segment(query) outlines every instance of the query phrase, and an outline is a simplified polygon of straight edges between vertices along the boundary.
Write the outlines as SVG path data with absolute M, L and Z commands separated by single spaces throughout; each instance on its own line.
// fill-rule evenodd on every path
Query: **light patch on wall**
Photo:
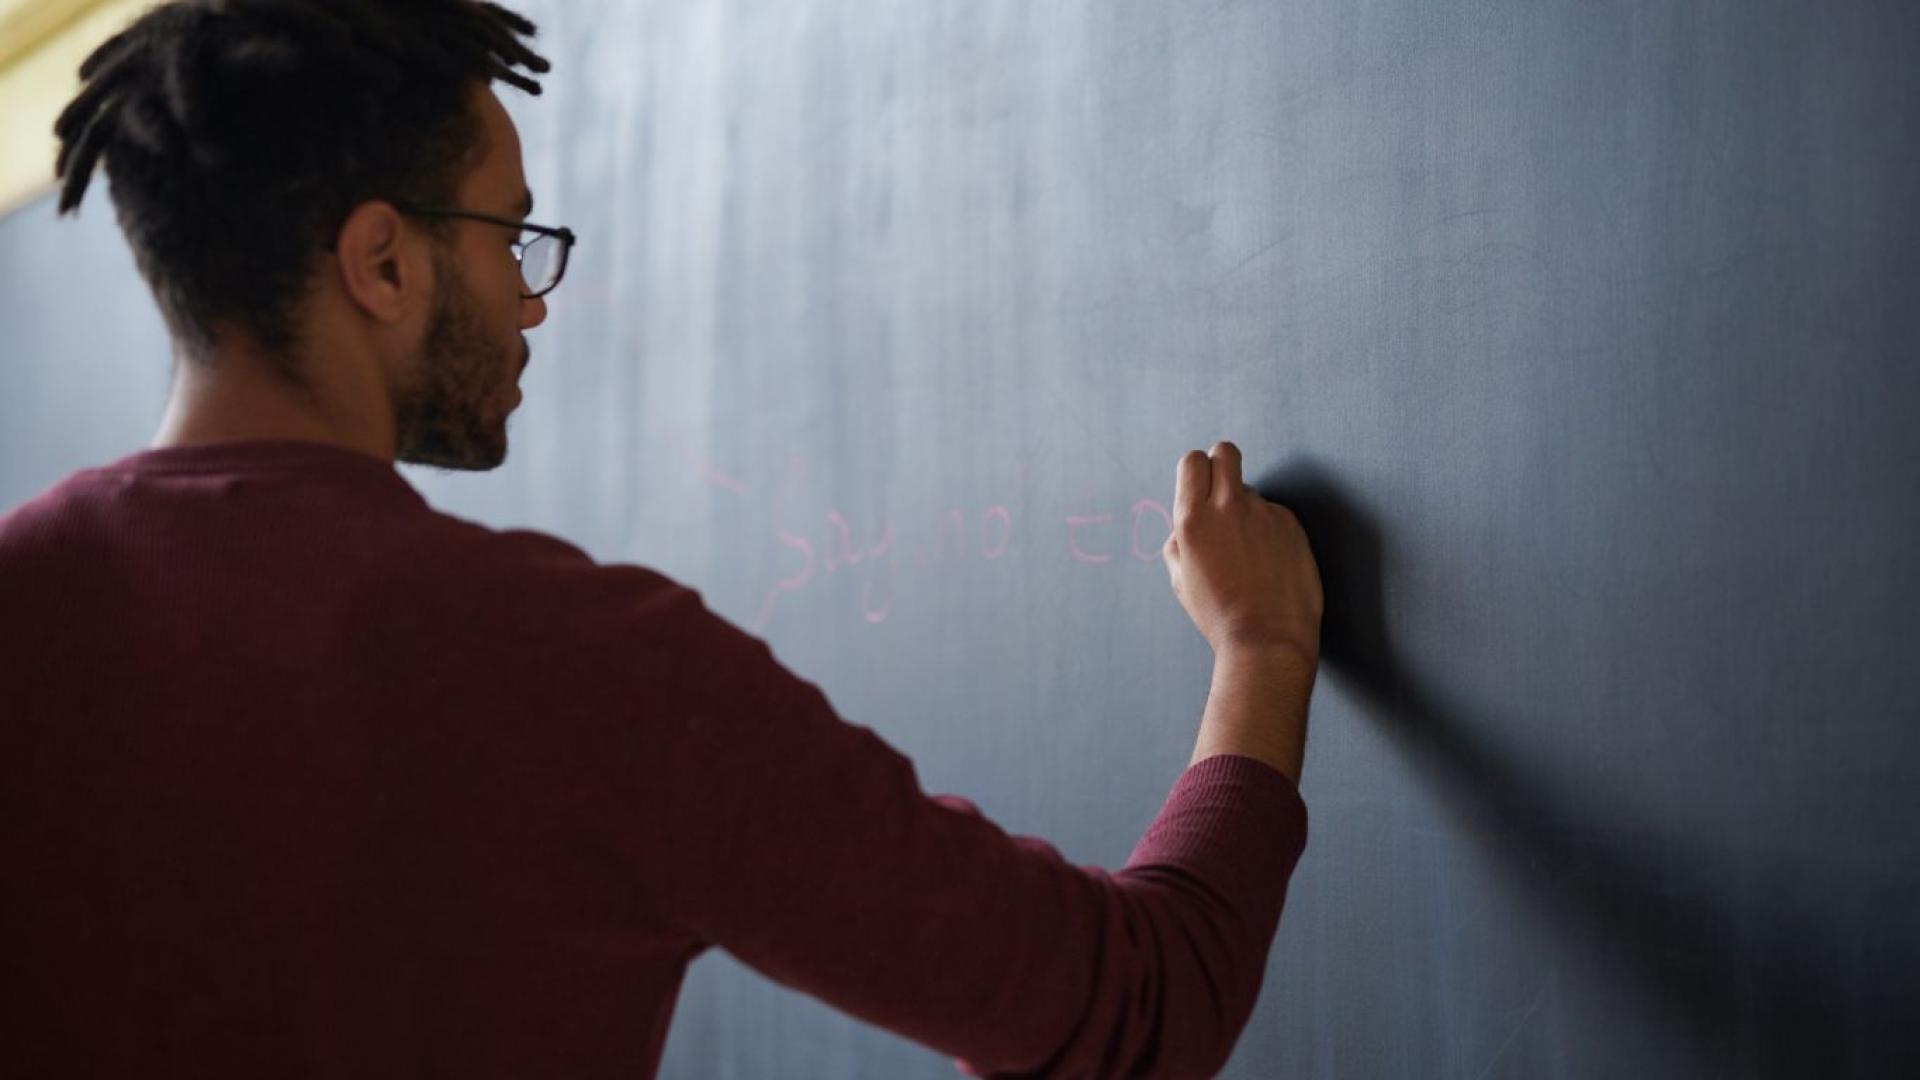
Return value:
M 7 214 L 52 186 L 57 143 L 51 128 L 60 111 L 79 89 L 78 66 L 93 49 L 154 5 L 156 0 L 0 0 L 0 215 Z

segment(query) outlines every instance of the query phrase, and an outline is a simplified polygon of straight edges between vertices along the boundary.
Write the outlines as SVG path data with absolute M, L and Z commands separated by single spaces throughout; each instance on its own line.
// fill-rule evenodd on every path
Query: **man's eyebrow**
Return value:
M 534 197 L 530 190 L 524 192 L 518 211 L 519 216 L 523 218 L 530 215 L 532 211 L 534 203 Z

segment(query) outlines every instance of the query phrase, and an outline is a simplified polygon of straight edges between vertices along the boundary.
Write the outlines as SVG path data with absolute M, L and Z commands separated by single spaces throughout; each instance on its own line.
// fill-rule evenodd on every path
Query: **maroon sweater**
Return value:
M 262 442 L 147 451 L 70 477 L 0 520 L 0 1050 L 7 1075 L 651 1077 L 687 963 L 715 944 L 774 980 L 963 1061 L 975 1072 L 1057 1076 L 1206 1075 L 1221 1068 L 1253 1008 L 1290 875 L 1305 843 L 1305 806 L 1285 776 L 1250 758 L 1218 755 L 1185 769 L 1123 870 L 1071 866 L 1043 840 L 1009 835 L 962 799 L 922 793 L 912 763 L 865 727 L 840 720 L 818 687 L 781 667 L 764 644 L 707 610 L 698 594 L 638 565 L 600 565 L 566 542 L 530 531 L 495 531 L 434 511 L 387 462 L 320 444 Z

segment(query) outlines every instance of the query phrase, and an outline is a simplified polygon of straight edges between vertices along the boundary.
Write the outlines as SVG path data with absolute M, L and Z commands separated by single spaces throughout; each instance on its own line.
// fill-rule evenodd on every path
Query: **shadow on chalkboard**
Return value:
M 1450 707 L 1398 661 L 1382 596 L 1383 538 L 1378 524 L 1346 496 L 1326 470 L 1310 463 L 1270 471 L 1253 482 L 1256 491 L 1294 511 L 1311 543 L 1323 582 L 1322 668 L 1347 684 L 1450 807 L 1471 820 L 1506 872 L 1619 977 L 1621 987 L 1667 1019 L 1693 1059 L 1712 1074 L 1790 1076 L 1919 1074 L 1920 976 L 1913 957 L 1862 949 L 1872 930 L 1793 903 L 1809 891 L 1786 864 L 1758 880 L 1734 881 L 1715 869 L 1726 861 L 1710 844 L 1688 845 L 1624 827 L 1603 801 L 1579 796 L 1573 778 L 1544 776 L 1456 720 L 1469 711 Z M 1905 910 L 1872 912 L 1870 917 L 1902 925 L 1913 917 Z

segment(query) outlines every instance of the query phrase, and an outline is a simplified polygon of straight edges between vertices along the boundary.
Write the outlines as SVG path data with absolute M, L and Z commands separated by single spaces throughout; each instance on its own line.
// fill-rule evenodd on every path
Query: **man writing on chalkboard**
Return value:
M 58 122 L 60 210 L 71 210 L 102 163 L 119 222 L 175 338 L 175 384 L 153 446 L 65 479 L 0 520 L 0 859 L 9 880 L 0 900 L 0 1059 L 17 1075 L 629 1077 L 654 1073 L 686 964 L 717 945 L 774 979 L 947 1054 L 978 1074 L 1202 1076 L 1222 1068 L 1252 1008 L 1306 824 L 1297 786 L 1323 606 L 1315 564 L 1297 521 L 1247 488 L 1232 443 L 1180 458 L 1167 563 L 1175 592 L 1216 655 L 1194 757 L 1122 870 L 1073 867 L 1041 839 L 1010 836 L 960 799 L 924 795 L 909 762 L 680 585 L 637 565 L 599 565 L 567 542 L 529 531 L 494 531 L 434 512 L 394 469 L 396 460 L 484 470 L 502 462 L 529 330 L 564 271 L 571 232 L 532 224 L 518 136 L 490 83 L 537 91 L 531 24 L 498 6 L 468 0 L 197 0 L 164 4 L 98 49 L 82 66 L 83 89 Z

